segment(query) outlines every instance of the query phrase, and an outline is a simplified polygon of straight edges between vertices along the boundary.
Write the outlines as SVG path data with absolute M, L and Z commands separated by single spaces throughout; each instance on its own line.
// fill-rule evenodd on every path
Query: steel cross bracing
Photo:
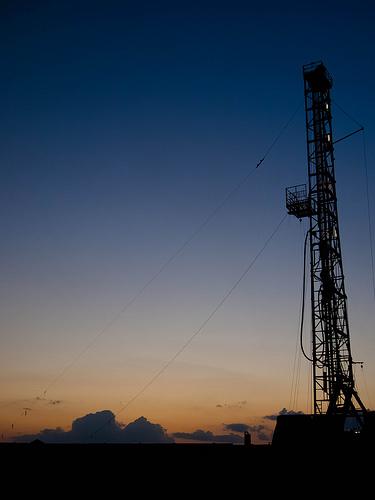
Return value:
M 350 342 L 347 308 L 338 218 L 332 130 L 331 102 L 330 91 L 332 87 L 332 80 L 324 65 L 320 62 L 304 66 L 303 70 L 304 78 L 308 165 L 308 196 L 303 198 L 303 186 L 297 186 L 287 189 L 287 207 L 289 212 L 299 218 L 306 217 L 310 219 L 309 241 L 310 247 L 311 301 L 312 325 L 312 346 L 314 414 L 334 414 L 357 415 L 366 410 L 355 389 Z

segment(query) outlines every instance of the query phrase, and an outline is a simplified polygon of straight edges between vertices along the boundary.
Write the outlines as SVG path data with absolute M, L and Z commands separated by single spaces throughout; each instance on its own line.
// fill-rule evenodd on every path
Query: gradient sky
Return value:
M 314 10 L 300 3 L 219 1 L 137 2 L 117 1 L 1 1 L 0 157 L 1 295 L 0 432 L 7 434 L 31 432 L 44 427 L 68 427 L 74 418 L 103 409 L 119 410 L 197 329 L 250 262 L 284 214 L 284 187 L 305 182 L 307 173 L 303 107 L 261 167 L 176 260 L 153 283 L 142 296 L 48 392 L 48 398 L 62 403 L 26 401 L 39 395 L 176 250 L 260 158 L 303 99 L 302 65 L 322 58 L 334 78 L 333 99 L 366 127 L 371 213 L 374 221 L 374 103 L 375 71 L 373 62 L 375 9 L 372 2 L 314 2 Z M 300 302 L 303 228 L 297 220 L 289 217 L 245 280 L 185 352 L 118 420 L 126 422 L 143 415 L 174 432 L 204 429 L 216 432 L 227 422 L 253 422 L 284 407 L 308 412 L 308 366 L 302 359 L 299 397 L 290 399 Z M 372 288 L 362 138 L 358 135 L 336 146 L 336 169 L 343 251 L 354 358 L 365 362 L 365 378 L 357 367 L 359 391 L 368 407 L 375 403 L 374 297 Z M 356 124 L 336 108 L 333 122 L 336 139 L 355 129 Z M 34 408 L 24 416 L 23 407 Z

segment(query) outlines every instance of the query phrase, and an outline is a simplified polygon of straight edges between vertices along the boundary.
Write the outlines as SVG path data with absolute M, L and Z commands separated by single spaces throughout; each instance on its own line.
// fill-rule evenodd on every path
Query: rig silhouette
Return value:
M 303 66 L 308 169 L 308 183 L 286 188 L 286 206 L 288 213 L 300 219 L 308 218 L 309 228 L 305 236 L 303 292 L 300 337 L 301 351 L 312 365 L 313 415 L 282 415 L 278 417 L 273 439 L 273 445 L 296 445 L 334 443 L 368 437 L 374 433 L 374 413 L 366 408 L 357 391 L 354 378 L 347 307 L 338 216 L 335 171 L 334 144 L 358 132 L 363 131 L 363 127 L 334 142 L 332 131 L 332 102 L 331 98 L 332 78 L 321 61 Z M 305 304 L 305 279 L 307 246 L 309 245 L 310 265 L 311 325 L 312 334 L 311 355 L 306 354 L 303 344 L 303 323 Z

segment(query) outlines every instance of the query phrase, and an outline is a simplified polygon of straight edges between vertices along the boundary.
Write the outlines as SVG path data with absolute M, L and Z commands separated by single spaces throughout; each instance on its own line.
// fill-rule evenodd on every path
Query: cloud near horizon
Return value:
M 230 408 L 228 409 L 238 408 L 242 409 L 247 403 L 246 399 L 242 401 L 239 401 L 235 403 L 222 403 L 216 404 L 216 408 Z
M 203 442 L 220 443 L 227 443 L 238 444 L 243 443 L 243 437 L 236 434 L 229 433 L 231 434 L 216 435 L 209 431 L 199 429 L 195 431 L 190 433 L 183 432 L 179 432 L 173 433 L 173 437 L 180 439 L 192 440 L 197 441 Z
M 192 432 L 176 432 L 171 435 L 159 424 L 153 423 L 146 418 L 142 416 L 126 425 L 117 421 L 113 412 L 109 410 L 95 412 L 73 420 L 71 429 L 67 431 L 59 427 L 50 429 L 46 428 L 37 433 L 14 436 L 14 442 L 29 442 L 38 439 L 46 443 L 88 443 L 92 442 L 101 443 L 175 443 L 175 438 L 200 442 L 243 444 L 243 433 L 247 431 L 260 441 L 271 441 L 273 431 L 263 424 L 252 425 L 240 422 L 223 424 L 223 429 L 230 433 L 216 434 L 208 430 L 198 429 Z M 284 407 L 278 415 L 291 414 L 299 414 L 303 412 L 289 411 Z M 277 415 L 269 415 L 262 418 L 268 420 L 276 420 Z
M 241 423 L 234 423 L 230 424 L 224 424 L 224 428 L 227 430 L 238 433 L 244 433 L 245 431 L 249 431 L 249 427 L 251 427 L 247 424 Z
M 275 421 L 279 415 L 302 415 L 305 413 L 301 411 L 299 411 L 287 410 L 285 407 L 281 410 L 280 410 L 278 414 L 275 414 L 264 416 L 263 419 Z
M 65 432 L 62 428 L 48 429 L 41 430 L 39 433 L 13 437 L 16 442 L 28 442 L 38 439 L 47 443 L 80 443 L 84 442 L 109 443 L 173 443 L 174 439 L 167 434 L 166 430 L 161 425 L 152 423 L 143 416 L 126 425 L 120 423 L 116 421 L 114 413 L 108 409 L 78 418 L 73 421 L 71 430 Z
M 258 441 L 271 441 L 272 437 L 272 430 L 265 425 L 264 424 L 252 425 L 244 423 L 232 423 L 228 424 L 223 424 L 223 428 L 225 431 L 229 431 L 229 434 L 220 434 L 216 435 L 211 432 L 200 429 L 190 433 L 184 432 L 177 432 L 173 433 L 173 438 L 197 441 L 201 442 L 242 444 L 244 439 L 243 435 L 245 431 L 250 432 Z
M 272 438 L 272 431 L 264 425 L 262 424 L 255 425 L 251 425 L 243 423 L 233 423 L 229 424 L 224 424 L 224 429 L 237 433 L 241 433 L 242 434 L 246 431 L 256 436 L 258 440 L 263 441 L 270 441 Z

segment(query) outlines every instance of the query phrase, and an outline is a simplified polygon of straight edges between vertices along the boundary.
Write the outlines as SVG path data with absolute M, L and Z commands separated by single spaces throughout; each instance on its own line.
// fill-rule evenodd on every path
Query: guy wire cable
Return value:
M 40 399 L 45 398 L 47 393 L 79 360 L 98 340 L 101 336 L 109 330 L 123 314 L 149 287 L 163 272 L 190 244 L 212 220 L 218 213 L 241 188 L 257 170 L 269 154 L 293 120 L 302 106 L 300 102 L 297 107 L 270 145 L 262 158 L 255 167 L 250 170 L 227 194 L 222 200 L 209 214 L 203 221 L 191 234 L 150 278 L 132 297 L 99 331 L 77 355 L 68 363 L 44 389 L 39 396 Z
M 272 232 L 256 255 L 252 259 L 240 276 L 226 293 L 207 317 L 188 339 L 164 365 L 153 375 L 149 381 L 144 384 L 138 392 L 136 392 L 134 396 L 130 398 L 128 402 L 120 408 L 116 414 L 115 414 L 102 425 L 89 435 L 91 439 L 107 425 L 111 422 L 146 391 L 167 369 L 184 351 L 202 331 L 212 318 L 224 304 L 241 282 L 245 278 L 271 241 L 279 230 L 285 220 L 289 216 L 286 213 L 277 225 Z

